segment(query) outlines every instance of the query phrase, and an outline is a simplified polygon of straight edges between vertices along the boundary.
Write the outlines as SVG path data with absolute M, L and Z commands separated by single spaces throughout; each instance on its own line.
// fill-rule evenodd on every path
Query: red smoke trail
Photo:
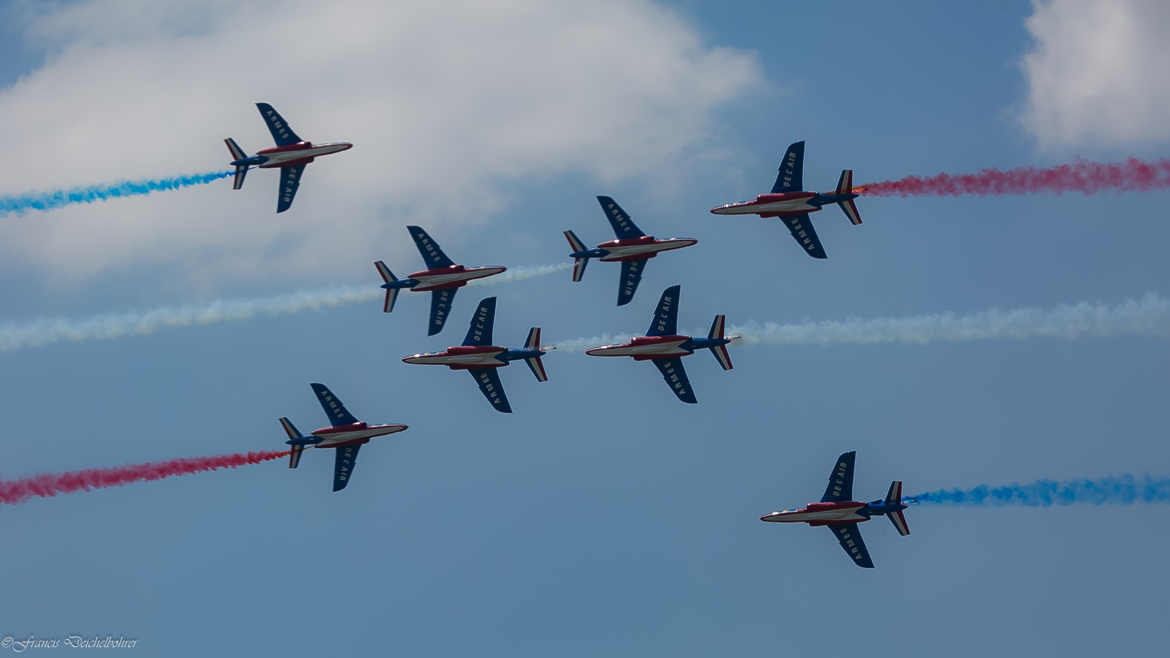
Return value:
M 0 503 L 14 504 L 23 502 L 34 496 L 49 497 L 59 494 L 122 485 L 133 482 L 155 480 L 173 476 L 260 463 L 289 455 L 290 451 L 261 451 L 211 457 L 186 458 L 108 468 L 87 469 L 59 474 L 43 474 L 22 479 L 0 482 Z
M 974 174 L 940 174 L 927 178 L 910 176 L 897 180 L 865 184 L 854 188 L 855 193 L 873 196 L 920 196 L 997 195 L 1076 191 L 1088 195 L 1107 190 L 1126 191 L 1140 191 L 1170 187 L 1170 159 L 1146 162 L 1131 157 L 1122 163 L 1098 163 L 1081 161 L 1049 168 L 1022 167 L 1008 170 L 986 169 Z

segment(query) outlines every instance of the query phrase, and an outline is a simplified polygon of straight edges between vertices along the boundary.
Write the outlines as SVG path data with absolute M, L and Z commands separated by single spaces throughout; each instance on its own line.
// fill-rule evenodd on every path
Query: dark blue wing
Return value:
M 333 426 L 339 426 L 352 424 L 358 422 L 346 409 L 340 400 L 324 385 L 317 383 L 310 383 L 312 389 L 317 396 L 320 403 Z
M 680 357 L 664 359 L 652 359 L 654 365 L 659 369 L 668 385 L 682 402 L 695 404 L 697 400 L 694 394 Z
M 680 286 L 676 285 L 666 289 L 662 294 L 649 329 L 646 336 L 667 336 L 676 335 L 678 306 Z
M 266 103 L 256 103 L 257 107 L 269 130 L 277 146 L 284 146 L 294 144 L 303 141 L 295 133 L 279 113 L 270 105 Z
M 637 238 L 645 235 L 632 221 L 629 216 L 611 197 L 605 196 L 598 196 L 597 198 L 601 206 L 612 226 L 617 239 Z
M 781 218 L 788 227 L 794 239 L 802 246 L 811 257 L 821 259 L 827 258 L 826 254 L 820 241 L 807 214 L 791 216 Z
M 805 143 L 801 141 L 790 145 L 780 164 L 778 176 L 772 189 L 772 193 L 803 191 L 802 177 L 804 150 Z
M 859 531 L 858 524 L 847 524 L 828 526 L 837 538 L 840 544 L 857 566 L 865 568 L 874 568 L 873 563 Z
M 496 368 L 478 368 L 468 370 L 491 405 L 500 412 L 511 413 L 511 408 L 504 391 Z
M 492 346 L 494 318 L 496 303 L 496 297 L 489 297 L 481 301 L 470 323 L 468 332 L 463 343 L 464 346 Z
M 638 260 L 621 261 L 621 275 L 619 283 L 618 300 L 616 304 L 620 306 L 628 303 L 632 300 L 640 281 L 647 259 L 642 259 Z
M 283 212 L 290 208 L 300 183 L 306 165 L 303 164 L 281 167 L 281 174 L 280 187 L 278 191 L 278 196 L 277 213 Z
M 852 501 L 852 492 L 855 455 L 855 450 L 841 454 L 831 471 L 828 484 L 821 502 L 831 502 Z
M 442 330 L 449 315 L 453 299 L 457 291 L 457 288 L 448 288 L 432 291 L 432 296 L 428 330 L 428 335 L 434 335 L 438 333 Z
M 338 491 L 346 487 L 355 467 L 356 459 L 360 448 L 360 444 L 336 447 L 335 468 L 333 487 L 334 492 Z
M 415 226 L 406 226 L 418 249 L 428 269 L 436 269 L 449 267 L 455 264 L 445 255 L 437 243 L 421 227 Z

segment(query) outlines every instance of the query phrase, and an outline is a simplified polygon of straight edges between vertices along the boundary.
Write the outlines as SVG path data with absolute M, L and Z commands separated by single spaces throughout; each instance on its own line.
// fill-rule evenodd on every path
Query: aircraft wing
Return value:
M 360 444 L 352 445 L 336 447 L 335 468 L 333 487 L 334 492 L 338 491 L 346 487 L 351 476 L 356 463 L 356 459 L 360 448 Z
M 634 295 L 638 286 L 648 258 L 640 260 L 629 260 L 621 262 L 621 274 L 619 283 L 618 300 L 617 305 L 621 306 L 630 302 Z
M 597 198 L 618 239 L 637 238 L 645 235 L 632 221 L 629 216 L 610 196 L 598 196 Z
M 695 404 L 697 400 L 694 394 L 680 357 L 663 359 L 651 359 L 655 366 L 659 369 L 668 385 L 682 402 Z
M 324 385 L 317 383 L 310 384 L 312 389 L 317 396 L 321 405 L 333 426 L 339 426 L 353 424 L 358 422 L 346 409 L 340 400 Z
M 496 368 L 479 368 L 468 370 L 491 405 L 498 411 L 511 414 L 511 408 L 504 391 Z
M 256 103 L 257 107 L 269 130 L 277 146 L 285 146 L 297 143 L 303 141 L 295 133 L 283 118 L 270 104 L 264 103 Z
M 855 450 L 841 454 L 830 473 L 829 482 L 820 502 L 835 502 L 852 501 L 852 490 L 855 459 Z
M 457 288 L 447 288 L 432 291 L 432 295 L 428 335 L 434 335 L 439 333 L 443 328 L 448 317 L 453 299 L 457 291 Z
M 284 212 L 290 208 L 300 183 L 302 175 L 306 165 L 303 164 L 282 167 L 281 172 L 280 187 L 278 191 L 278 196 L 277 213 Z
M 848 524 L 828 526 L 837 538 L 840 544 L 857 566 L 864 568 L 874 568 L 873 563 L 859 531 L 858 524 L 852 523 Z
M 809 218 L 808 213 L 781 218 L 789 229 L 793 237 L 806 251 L 811 257 L 824 260 L 827 256 Z
M 428 269 L 436 269 L 449 267 L 455 264 L 446 256 L 437 243 L 419 226 L 406 226 L 416 245 Z
M 676 334 L 677 328 L 677 317 L 680 286 L 676 285 L 664 290 L 657 307 L 654 317 L 646 336 L 671 336 Z
M 495 308 L 496 304 L 496 297 L 492 296 L 481 301 L 471 321 L 468 332 L 463 343 L 464 346 L 492 346 Z M 453 293 L 455 289 L 450 289 Z
M 777 193 L 803 191 L 802 178 L 804 150 L 805 143 L 801 141 L 791 144 L 780 164 L 778 176 L 771 191 Z

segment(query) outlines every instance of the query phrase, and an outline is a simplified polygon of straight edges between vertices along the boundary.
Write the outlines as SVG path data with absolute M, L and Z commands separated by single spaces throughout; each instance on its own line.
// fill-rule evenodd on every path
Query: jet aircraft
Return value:
M 511 349 L 492 345 L 496 297 L 490 297 L 482 300 L 470 323 L 468 332 L 462 345 L 449 347 L 445 352 L 416 354 L 402 359 L 406 364 L 445 365 L 454 370 L 468 370 L 488 401 L 498 411 L 511 414 L 512 410 L 505 394 L 497 369 L 508 365 L 511 361 L 521 359 L 525 361 L 538 381 L 545 382 L 548 378 L 540 358 L 552 347 L 540 347 L 541 328 L 535 327 L 530 329 L 523 349 Z
M 407 429 L 407 425 L 370 425 L 360 422 L 349 413 L 339 399 L 325 386 L 319 383 L 310 383 L 312 388 L 332 425 L 312 431 L 311 437 L 304 437 L 286 416 L 279 419 L 290 440 L 285 442 L 292 447 L 289 466 L 291 470 L 297 468 L 305 447 L 335 448 L 335 469 L 333 485 L 334 492 L 344 489 L 352 475 L 360 447 L 374 437 L 400 432 Z
M 680 400 L 686 403 L 697 403 L 696 398 L 680 358 L 703 348 L 709 349 L 724 370 L 731 370 L 733 366 L 725 346 L 740 337 L 735 335 L 724 337 L 725 315 L 716 315 L 707 338 L 702 338 L 677 335 L 677 317 L 680 286 L 676 285 L 666 289 L 661 296 L 656 312 L 646 336 L 632 338 L 631 342 L 619 345 L 608 345 L 588 350 L 586 354 L 596 356 L 632 356 L 636 361 L 649 360 L 659 369 L 667 384 Z
M 417 292 L 432 291 L 428 335 L 434 335 L 440 332 L 444 326 L 451 309 L 451 305 L 458 288 L 464 286 L 471 280 L 491 276 L 505 271 L 506 267 L 499 266 L 472 268 L 454 264 L 443 252 L 437 243 L 419 226 L 406 226 L 428 269 L 412 273 L 405 279 L 397 279 L 382 260 L 376 261 L 375 266 L 384 281 L 382 288 L 386 290 L 383 310 L 388 314 L 392 311 L 399 291 L 405 288 Z
M 617 306 L 626 304 L 633 298 L 648 259 L 655 257 L 659 252 L 687 247 L 696 244 L 698 240 L 687 238 L 672 238 L 660 240 L 645 234 L 632 221 L 629 216 L 610 196 L 597 196 L 598 200 L 618 239 L 599 244 L 595 249 L 587 249 L 573 231 L 563 231 L 574 252 L 569 255 L 575 259 L 572 280 L 576 282 L 581 281 L 589 259 L 595 257 L 604 262 L 621 262 L 621 275 L 619 283 Z
M 298 137 L 288 124 L 272 106 L 266 103 L 255 103 L 276 143 L 275 147 L 259 151 L 254 155 L 248 156 L 232 138 L 224 139 L 233 159 L 231 163 L 235 168 L 233 189 L 241 189 L 248 169 L 253 166 L 261 168 L 281 168 L 281 177 L 277 203 L 277 214 L 289 209 L 299 186 L 305 166 L 317 157 L 350 149 L 353 145 L 348 142 L 338 142 L 313 144 Z
M 840 455 L 830 475 L 829 483 L 820 503 L 808 503 L 804 508 L 774 512 L 761 517 L 762 522 L 804 522 L 812 526 L 826 526 L 834 533 L 843 549 L 859 567 L 870 568 L 874 566 L 857 526 L 875 516 L 887 515 L 900 535 L 905 536 L 910 533 L 902 511 L 908 507 L 902 501 L 902 481 L 895 481 L 891 484 L 886 497 L 869 503 L 852 501 L 852 492 L 855 450 Z
M 858 210 L 853 201 L 857 196 L 852 187 L 852 170 L 843 170 L 836 189 L 832 194 L 822 194 L 803 190 L 802 177 L 805 142 L 801 141 L 790 145 L 780 165 L 778 176 L 770 193 L 757 195 L 757 200 L 727 204 L 711 209 L 711 213 L 723 215 L 757 214 L 762 218 L 779 217 L 786 224 L 795 240 L 814 258 L 823 259 L 827 257 L 823 247 L 809 219 L 809 213 L 821 210 L 824 205 L 836 203 L 840 206 L 852 224 L 857 225 L 862 223 Z

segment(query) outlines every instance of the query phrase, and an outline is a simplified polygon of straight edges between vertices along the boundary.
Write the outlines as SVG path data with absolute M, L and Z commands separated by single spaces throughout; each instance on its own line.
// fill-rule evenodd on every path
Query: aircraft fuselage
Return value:
M 629 356 L 637 360 L 644 360 L 662 358 L 670 358 L 689 355 L 695 350 L 686 344 L 693 340 L 690 336 L 642 336 L 634 337 L 630 343 L 615 345 L 609 345 L 587 350 L 587 355 L 612 357 L 617 356 Z
M 778 511 L 760 517 L 762 521 L 795 523 L 804 522 L 812 526 L 849 524 L 867 521 L 873 516 L 881 516 L 905 510 L 907 505 L 901 502 L 888 502 L 880 499 L 869 503 L 853 501 L 811 503 L 800 509 Z
M 327 155 L 350 149 L 353 145 L 347 142 L 339 142 L 325 143 L 314 145 L 310 142 L 303 141 L 294 144 L 274 147 L 258 151 L 255 155 L 244 159 L 231 162 L 234 166 L 245 165 L 263 168 L 273 168 L 298 165 L 312 162 L 315 157 Z
M 811 503 L 800 509 L 778 511 L 761 517 L 761 521 L 794 523 L 805 522 L 812 526 L 863 522 L 869 520 L 869 515 L 864 511 L 868 504 L 861 502 L 851 501 L 847 502 L 829 502 Z
M 604 262 L 646 259 L 656 256 L 659 252 L 687 247 L 696 244 L 698 240 L 686 238 L 672 238 L 664 240 L 657 240 L 652 236 L 643 236 L 636 238 L 614 240 L 598 244 L 596 249 L 606 253 L 599 258 Z
M 779 217 L 805 214 L 821 210 L 824 205 L 847 201 L 857 197 L 857 194 L 820 194 L 808 191 L 775 193 L 757 195 L 757 200 L 727 204 L 711 209 L 710 213 L 724 215 L 757 214 L 763 217 Z
M 495 275 L 506 271 L 506 267 L 499 266 L 476 268 L 466 268 L 461 265 L 454 265 L 444 268 L 440 268 L 412 273 L 405 279 L 398 283 L 406 283 L 396 287 L 407 287 L 416 292 L 420 292 L 462 287 L 472 280 Z M 413 285 L 409 285 L 409 280 L 418 281 Z M 383 285 L 384 289 L 391 285 Z
M 407 429 L 407 425 L 369 425 L 363 421 L 354 424 L 332 427 L 327 427 L 314 430 L 311 434 L 320 440 L 313 445 L 317 448 L 333 448 L 348 445 L 359 445 L 367 443 L 371 438 L 403 431 Z
M 405 363 L 427 365 L 445 365 L 454 370 L 465 370 L 502 367 L 508 365 L 511 360 L 540 357 L 545 353 L 541 350 L 510 350 L 504 347 L 494 346 L 453 346 L 442 352 L 416 354 L 402 359 Z

